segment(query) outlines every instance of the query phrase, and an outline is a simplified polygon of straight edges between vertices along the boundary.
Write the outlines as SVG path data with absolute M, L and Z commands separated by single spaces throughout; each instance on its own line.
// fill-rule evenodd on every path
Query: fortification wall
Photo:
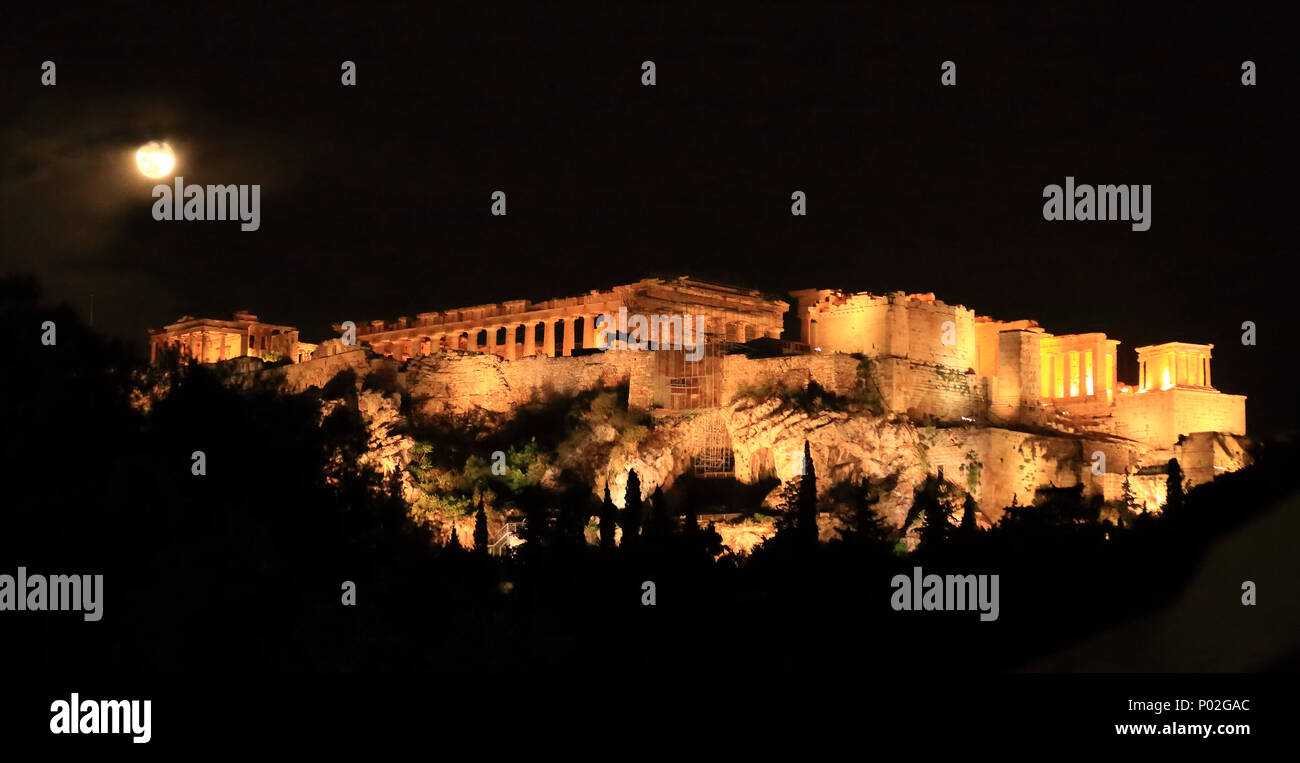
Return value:
M 1245 396 L 1222 394 L 1216 391 L 1183 388 L 1174 388 L 1119 395 L 1113 410 L 1117 433 L 1122 436 L 1146 442 L 1158 447 L 1172 447 L 1180 435 L 1202 432 L 1222 432 L 1234 435 L 1245 435 Z
M 322 388 L 339 373 L 349 369 L 355 372 L 359 380 L 375 369 L 386 368 L 391 372 L 397 365 L 389 359 L 372 357 L 359 347 L 349 351 L 267 369 L 259 360 L 252 358 L 238 358 L 226 363 L 237 371 L 231 377 L 246 385 L 258 378 L 277 380 L 281 388 L 285 393 L 296 394 L 313 387 Z
M 446 413 L 462 413 L 476 409 L 505 414 L 517 407 L 549 398 L 570 396 L 602 386 L 629 385 L 629 407 L 647 409 L 650 403 L 653 353 L 636 351 L 612 351 L 598 354 L 550 358 L 537 356 L 509 362 L 494 355 L 456 351 L 444 351 L 423 357 L 414 358 L 407 362 L 405 380 L 418 419 Z
M 889 306 L 885 298 L 869 298 L 860 296 L 854 298 L 846 305 L 831 311 L 815 314 L 814 345 L 822 348 L 823 352 L 862 353 L 872 356 L 888 354 L 889 350 L 887 325 Z M 810 341 L 805 335 L 803 341 Z
M 815 354 L 752 359 L 741 355 L 730 355 L 723 358 L 722 400 L 726 403 L 733 401 L 738 393 L 761 388 L 778 389 L 802 389 L 814 381 L 827 391 L 842 395 L 850 394 L 856 385 L 859 360 L 851 356 L 835 353 L 819 353 Z
M 971 491 L 980 506 L 981 512 L 992 521 L 997 521 L 1014 499 L 1020 506 L 1033 503 L 1036 487 L 1070 487 L 1083 484 L 1085 495 L 1102 495 L 1105 500 L 1118 500 L 1125 473 L 1145 462 L 1151 450 L 1141 444 L 1085 437 L 1050 436 L 997 428 L 956 427 L 941 429 L 920 429 L 918 433 L 930 472 L 943 466 L 945 478 Z M 1105 455 L 1105 473 L 1098 475 L 1091 473 L 1097 451 Z
M 1148 511 L 1163 508 L 1167 494 L 1167 478 L 1164 474 L 1130 475 L 1108 473 L 1096 479 L 1101 486 L 1103 498 L 1107 501 L 1122 501 L 1124 497 L 1124 483 L 1126 476 L 1135 502 L 1142 509 Z
M 1011 505 L 1013 498 L 1022 506 L 1033 502 L 1035 488 L 1049 484 L 1064 487 L 1079 484 L 1085 466 L 1083 441 L 1077 438 L 1045 436 L 996 428 L 957 427 L 937 430 L 920 430 L 923 438 L 929 438 L 926 457 L 932 473 L 942 466 L 945 478 L 969 490 L 979 503 L 981 512 L 992 521 L 1000 519 L 1006 506 Z
M 1245 438 L 1218 432 L 1198 432 L 1182 438 L 1174 449 L 1174 455 L 1189 482 L 1194 486 L 1210 481 L 1222 474 L 1244 468 L 1251 460 L 1245 446 Z
M 905 311 L 908 331 L 907 357 L 915 362 L 946 366 L 962 371 L 972 370 L 978 365 L 974 318 L 974 312 L 964 307 L 937 302 L 926 302 L 914 300 L 894 304 L 892 309 Z M 949 332 L 952 344 L 944 344 L 944 322 L 953 322 L 953 330 Z
M 988 413 L 989 387 L 987 379 L 951 367 L 925 364 L 899 358 L 882 358 L 871 361 L 872 373 L 888 411 L 906 415 L 917 421 L 959 422 L 965 419 L 984 420 Z
M 1039 415 L 1040 371 L 1040 333 L 1026 330 L 1009 330 L 995 334 L 997 358 L 995 375 L 983 377 L 990 379 L 990 390 L 991 414 L 1001 421 L 1029 423 Z
M 825 291 L 802 295 L 801 309 L 811 308 L 808 318 L 812 337 L 802 337 L 823 352 L 861 353 L 873 357 L 904 357 L 920 363 L 950 366 L 962 371 L 977 368 L 979 355 L 974 312 L 964 307 L 933 300 L 933 295 L 906 295 L 900 292 L 884 296 L 865 294 L 846 295 Z M 950 331 L 944 331 L 947 322 L 953 323 Z

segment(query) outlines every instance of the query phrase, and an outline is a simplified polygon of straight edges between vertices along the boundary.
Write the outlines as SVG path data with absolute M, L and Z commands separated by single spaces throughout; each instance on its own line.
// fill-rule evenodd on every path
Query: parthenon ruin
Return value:
M 707 337 L 742 343 L 759 337 L 779 338 L 787 303 L 762 297 L 758 292 L 683 278 L 670 280 L 648 279 L 602 291 L 593 289 L 586 295 L 535 302 L 519 300 L 420 314 L 391 321 L 377 320 L 357 325 L 357 341 L 364 341 L 374 352 L 401 360 L 445 350 L 480 352 L 510 360 L 536 356 L 571 356 L 579 350 L 605 349 L 609 326 L 598 321 L 599 316 L 617 317 L 621 310 L 631 314 L 672 317 L 661 336 L 653 338 L 666 344 L 691 344 L 696 337 L 683 335 L 681 316 L 705 316 Z M 334 330 L 344 332 L 341 323 Z

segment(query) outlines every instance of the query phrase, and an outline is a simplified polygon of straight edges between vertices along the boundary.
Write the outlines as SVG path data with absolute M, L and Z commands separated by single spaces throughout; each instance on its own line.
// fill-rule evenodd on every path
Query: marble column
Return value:
M 467 331 L 467 345 L 466 350 L 470 352 L 478 352 L 478 348 L 477 337 L 479 329 L 475 328 Z
M 583 337 L 583 348 L 589 350 L 595 347 L 595 316 L 589 315 L 582 316 L 584 326 Z
M 491 355 L 496 354 L 498 348 L 497 341 L 497 337 L 500 326 L 490 326 L 486 328 L 486 344 L 485 353 Z
M 549 318 L 545 323 L 544 334 L 543 353 L 549 357 L 556 357 L 555 318 Z
M 517 323 L 513 323 L 506 326 L 506 339 L 505 356 L 507 360 L 514 360 L 518 359 L 518 350 L 517 339 L 518 329 L 523 324 Z
M 525 324 L 524 341 L 524 347 L 523 351 L 524 357 L 530 357 L 536 354 L 535 340 L 536 326 L 536 322 L 530 322 Z
M 563 356 L 572 356 L 575 345 L 575 318 L 571 316 L 565 318 L 563 345 Z

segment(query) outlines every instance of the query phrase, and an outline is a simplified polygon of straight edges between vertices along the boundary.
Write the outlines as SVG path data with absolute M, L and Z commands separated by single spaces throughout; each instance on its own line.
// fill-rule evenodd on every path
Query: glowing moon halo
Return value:
M 138 148 L 135 156 L 138 169 L 145 176 L 151 178 L 160 178 L 170 174 L 175 165 L 175 155 L 169 144 L 165 142 L 152 141 Z

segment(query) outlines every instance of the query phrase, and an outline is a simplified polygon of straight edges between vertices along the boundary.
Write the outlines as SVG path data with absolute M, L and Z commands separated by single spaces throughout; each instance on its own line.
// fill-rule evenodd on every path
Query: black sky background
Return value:
M 196 9 L 143 3 L 51 8 L 28 3 L 6 10 L 0 76 L 0 270 L 37 273 L 51 296 L 88 309 L 94 292 L 95 326 L 144 346 L 145 331 L 186 315 L 224 317 L 237 308 L 300 327 L 306 341 L 328 339 L 331 325 L 511 299 L 568 296 L 649 276 L 686 274 L 781 293 L 801 287 L 923 291 L 1002 319 L 1033 318 L 1053 333 L 1100 331 L 1120 340 L 1120 380 L 1137 380 L 1133 347 L 1173 340 L 1215 343 L 1214 383 L 1222 391 L 1246 394 L 1252 434 L 1296 427 L 1295 238 L 1293 25 L 1248 4 L 1131 6 L 1088 3 L 1044 6 L 713 3 L 701 6 L 550 3 L 214 5 Z M 243 233 L 235 222 L 156 222 L 150 217 L 152 185 L 133 168 L 133 149 L 154 138 L 173 144 L 186 182 L 262 184 L 262 230 Z M 1152 230 L 1134 233 L 1126 223 L 1050 223 L 1042 220 L 1042 188 L 1071 175 L 1082 182 L 1153 184 Z M 1259 66 L 1259 86 L 1242 87 L 1240 64 L 1249 58 Z M 958 87 L 939 87 L 940 63 L 957 62 Z M 808 193 L 808 217 L 789 215 L 791 191 Z M 341 61 L 358 63 L 358 87 L 340 86 Z M 508 193 L 508 217 L 488 214 L 493 190 Z M 640 86 L 640 63 L 657 62 L 658 86 Z M 58 86 L 40 86 L 40 64 L 57 62 Z M 1258 324 L 1258 347 L 1241 346 L 1241 322 Z

